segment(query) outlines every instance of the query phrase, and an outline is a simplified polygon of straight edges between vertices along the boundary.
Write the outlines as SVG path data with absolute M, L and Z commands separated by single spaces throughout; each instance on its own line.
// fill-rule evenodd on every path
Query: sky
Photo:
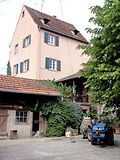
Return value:
M 16 26 L 21 10 L 23 5 L 26 5 L 30 7 L 43 12 L 52 16 L 54 15 L 58 17 L 57 18 L 69 23 L 73 24 L 81 33 L 88 41 L 90 39 L 90 35 L 86 33 L 85 28 L 88 28 L 92 25 L 88 22 L 90 17 L 92 17 L 92 15 L 89 8 L 96 5 L 102 6 L 103 5 L 105 0 L 0 0 L 0 74 L 6 74 L 6 68 L 9 58 L 9 46 L 13 36 Z

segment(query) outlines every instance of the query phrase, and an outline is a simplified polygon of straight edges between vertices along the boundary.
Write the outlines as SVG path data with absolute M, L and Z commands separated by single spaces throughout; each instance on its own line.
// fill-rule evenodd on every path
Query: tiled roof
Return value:
M 88 43 L 88 41 L 82 36 L 80 32 L 77 31 L 77 30 L 72 24 L 64 22 L 64 21 L 58 19 L 53 16 L 48 15 L 44 13 L 38 11 L 27 6 L 25 6 L 25 7 L 33 19 L 35 23 L 39 26 L 39 28 L 54 32 L 55 33 L 63 35 L 68 37 L 79 41 L 84 43 Z M 45 20 L 47 23 L 47 25 L 42 22 L 43 21 Z M 76 35 L 74 33 L 75 31 Z
M 40 95 L 53 96 L 60 96 L 60 93 L 56 91 L 53 87 L 49 86 L 46 84 L 42 83 L 42 81 L 35 80 L 33 79 L 29 79 L 16 77 L 5 75 L 0 75 L 0 93 L 1 91 L 4 92 L 12 92 L 19 93 L 36 94 Z

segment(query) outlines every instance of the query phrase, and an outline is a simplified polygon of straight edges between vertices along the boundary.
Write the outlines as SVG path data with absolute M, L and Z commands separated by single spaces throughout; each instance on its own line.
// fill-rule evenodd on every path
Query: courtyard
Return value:
M 51 138 L 38 138 L 9 140 L 0 140 L 0 160 L 94 160 L 92 159 L 99 160 L 119 160 L 120 158 L 120 137 L 119 135 L 115 135 L 115 145 L 113 146 L 102 146 L 98 145 L 92 146 L 90 142 L 89 143 L 87 139 L 81 139 L 81 137 L 76 137 L 76 139 L 75 143 L 71 142 L 70 138 L 63 137 Z

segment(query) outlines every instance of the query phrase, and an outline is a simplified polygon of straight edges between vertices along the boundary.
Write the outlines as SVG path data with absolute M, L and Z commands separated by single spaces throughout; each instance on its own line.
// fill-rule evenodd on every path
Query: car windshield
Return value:
M 102 123 L 97 123 L 93 126 L 93 130 L 104 130 L 106 126 L 106 124 Z

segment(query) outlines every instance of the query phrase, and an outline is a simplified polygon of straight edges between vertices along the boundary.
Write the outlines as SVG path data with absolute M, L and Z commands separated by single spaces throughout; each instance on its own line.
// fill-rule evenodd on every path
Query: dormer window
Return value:
M 80 32 L 78 30 L 74 30 L 74 34 L 76 35 Z
M 76 30 L 72 30 L 71 32 L 73 35 L 77 35 L 79 32 L 79 31 L 75 29 Z
M 46 24 L 47 25 L 50 20 L 46 18 L 44 18 L 44 24 Z
M 50 20 L 46 18 L 45 18 L 41 20 L 44 25 L 48 25 L 48 24 Z

